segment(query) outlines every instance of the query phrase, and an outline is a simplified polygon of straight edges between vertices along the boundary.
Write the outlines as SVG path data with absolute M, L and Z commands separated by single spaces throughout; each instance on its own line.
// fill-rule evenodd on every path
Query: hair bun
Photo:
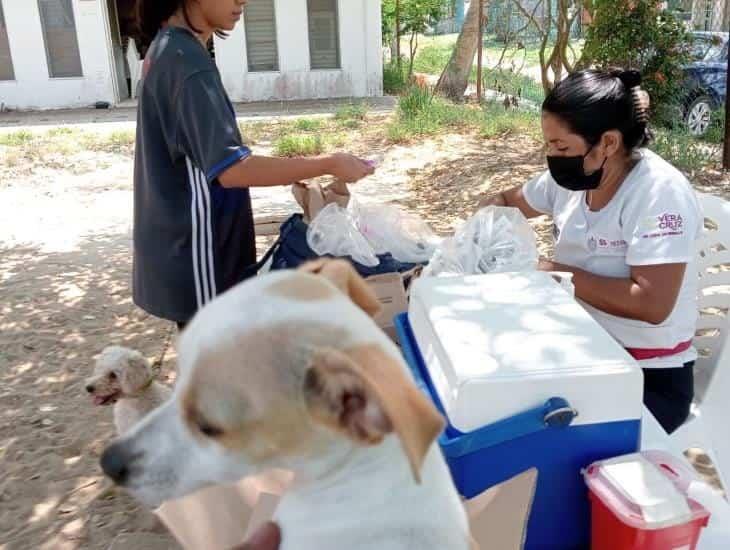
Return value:
M 642 78 L 640 72 L 633 70 L 624 70 L 626 71 L 621 71 L 616 75 L 628 89 L 640 86 L 642 82 Z

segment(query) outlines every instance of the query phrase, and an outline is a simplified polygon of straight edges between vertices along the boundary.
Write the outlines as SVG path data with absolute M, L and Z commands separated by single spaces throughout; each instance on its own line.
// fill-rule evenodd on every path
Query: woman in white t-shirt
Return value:
M 691 344 L 697 320 L 697 274 L 693 261 L 695 240 L 699 235 L 703 219 L 694 193 L 686 177 L 659 156 L 644 148 L 650 137 L 647 127 L 648 97 L 640 88 L 641 78 L 637 72 L 577 71 L 556 86 L 543 103 L 542 126 L 547 149 L 548 171 L 524 185 L 485 199 L 481 204 L 518 207 L 528 218 L 546 214 L 552 216 L 555 245 L 554 261 L 540 260 L 540 270 L 573 272 L 576 296 L 600 324 L 636 358 L 644 371 L 644 402 L 669 434 L 686 421 L 693 396 L 693 364 L 697 355 Z

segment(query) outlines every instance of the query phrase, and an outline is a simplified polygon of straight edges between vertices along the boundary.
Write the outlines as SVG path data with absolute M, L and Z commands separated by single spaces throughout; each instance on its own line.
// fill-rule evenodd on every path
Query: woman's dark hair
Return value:
M 186 23 L 193 32 L 199 33 L 201 32 L 192 25 L 188 15 L 187 6 L 188 0 L 137 0 L 137 22 L 143 45 L 145 49 L 149 46 L 162 26 L 178 9 L 182 9 L 182 13 Z M 217 30 L 215 34 L 222 38 L 227 37 L 226 33 Z
M 559 117 L 574 132 L 582 137 L 591 145 L 597 144 L 604 133 L 611 130 L 619 130 L 622 134 L 625 147 L 630 151 L 644 146 L 651 141 L 652 135 L 648 128 L 648 107 L 642 103 L 641 76 L 637 71 L 614 70 L 610 71 L 585 70 L 574 73 L 556 85 L 543 102 L 543 110 Z

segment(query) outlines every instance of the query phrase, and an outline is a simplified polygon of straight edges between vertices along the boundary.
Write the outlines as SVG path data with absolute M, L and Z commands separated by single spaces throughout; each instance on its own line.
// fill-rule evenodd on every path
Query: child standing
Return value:
M 310 159 L 283 159 L 253 155 L 241 138 L 233 107 L 225 91 L 217 68 L 205 47 L 214 34 L 223 35 L 234 28 L 243 12 L 247 0 L 138 0 L 139 27 L 149 46 L 145 59 L 139 94 L 134 183 L 134 248 L 133 291 L 136 304 L 153 315 L 176 322 L 181 329 L 202 306 L 246 277 L 256 261 L 254 222 L 248 188 L 287 185 L 302 179 L 331 175 L 345 182 L 355 182 L 372 173 L 372 167 L 354 156 L 342 154 Z

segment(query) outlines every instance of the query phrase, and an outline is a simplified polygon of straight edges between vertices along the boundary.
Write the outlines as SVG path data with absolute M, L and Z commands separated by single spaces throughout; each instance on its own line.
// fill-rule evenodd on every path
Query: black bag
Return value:
M 271 270 L 294 269 L 306 262 L 320 257 L 310 248 L 307 242 L 307 233 L 308 225 L 304 222 L 302 214 L 293 214 L 281 227 L 279 237 L 276 242 L 257 265 L 259 269 L 272 257 Z M 358 273 L 363 277 L 396 272 L 401 273 L 409 271 L 422 264 L 405 263 L 397 261 L 390 254 L 378 255 L 380 262 L 377 266 L 371 267 L 360 264 L 349 257 L 343 258 L 350 261 Z

